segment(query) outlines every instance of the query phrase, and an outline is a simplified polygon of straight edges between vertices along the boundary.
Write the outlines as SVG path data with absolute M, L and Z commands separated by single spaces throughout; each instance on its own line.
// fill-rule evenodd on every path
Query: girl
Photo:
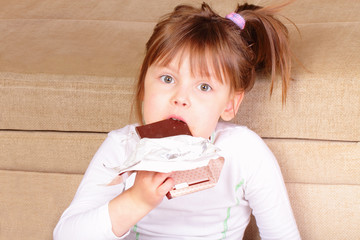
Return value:
M 72 203 L 62 216 L 54 231 L 54 239 L 242 239 L 245 229 L 249 222 L 251 213 L 255 216 L 261 237 L 265 239 L 300 239 L 280 170 L 274 157 L 262 140 L 254 133 L 245 127 L 224 122 L 234 118 L 246 91 L 250 90 L 254 83 L 255 72 L 262 70 L 271 73 L 272 85 L 277 72 L 281 74 L 284 100 L 290 75 L 290 53 L 288 45 L 288 35 L 286 27 L 273 16 L 279 8 L 265 8 L 246 4 L 237 7 L 236 11 L 223 18 L 212 11 L 208 5 L 203 3 L 200 9 L 184 5 L 179 6 L 157 24 L 151 37 L 147 43 L 146 54 L 141 70 L 137 87 L 137 107 L 139 119 L 146 124 L 169 118 L 175 118 L 186 122 L 194 136 L 208 139 L 220 149 L 225 161 L 219 181 L 215 187 L 169 200 L 163 197 L 175 185 L 170 173 L 162 173 L 147 171 L 139 171 L 127 179 L 125 183 L 109 186 L 100 185 L 116 177 L 117 173 L 111 172 L 104 166 L 120 166 L 134 150 L 139 139 L 135 137 L 135 124 L 111 132 L 94 157 L 88 168 Z

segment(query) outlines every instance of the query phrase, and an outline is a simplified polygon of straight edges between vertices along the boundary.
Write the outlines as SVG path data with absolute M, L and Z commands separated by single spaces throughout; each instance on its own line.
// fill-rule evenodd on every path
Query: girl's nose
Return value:
M 175 94 L 172 100 L 172 104 L 178 107 L 190 107 L 190 101 L 188 97 L 184 91 L 183 90 L 181 94 L 179 91 L 176 95 Z
M 190 106 L 188 101 L 184 99 L 174 99 L 173 104 L 177 106 L 184 107 L 188 107 Z

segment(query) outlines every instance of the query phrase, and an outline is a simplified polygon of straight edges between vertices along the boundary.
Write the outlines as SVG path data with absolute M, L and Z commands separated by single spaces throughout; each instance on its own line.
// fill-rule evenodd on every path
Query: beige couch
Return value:
M 144 44 L 159 16 L 171 10 L 180 0 L 137 1 L 113 0 L 61 0 L 19 0 L 0 2 L 0 233 L 0 239 L 51 239 L 53 229 L 63 211 L 70 203 L 85 170 L 93 155 L 110 130 L 120 128 L 131 121 L 129 117 L 133 86 L 144 51 Z M 294 62 L 294 76 L 286 106 L 282 106 L 280 87 L 275 88 L 273 96 L 269 98 L 269 82 L 260 78 L 254 88 L 246 97 L 235 122 L 248 126 L 262 136 L 278 158 L 287 186 L 296 219 L 303 239 L 360 239 L 360 16 L 360 1 L 350 0 L 299 0 L 284 9 L 283 14 L 296 23 L 302 35 L 288 22 L 294 53 L 307 69 Z M 223 15 L 235 9 L 236 1 L 210 0 L 210 4 Z M 257 229 L 254 220 L 247 230 L 246 239 L 258 239 Z M 274 1 L 259 0 L 260 5 Z M 189 1 L 199 3 L 203 0 Z

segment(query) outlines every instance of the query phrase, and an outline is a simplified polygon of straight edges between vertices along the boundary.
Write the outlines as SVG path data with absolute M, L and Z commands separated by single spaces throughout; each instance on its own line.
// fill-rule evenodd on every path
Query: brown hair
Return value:
M 141 120 L 141 108 L 144 91 L 144 82 L 148 68 L 154 63 L 166 65 L 171 61 L 176 54 L 190 53 L 191 69 L 200 70 L 202 75 L 209 75 L 209 58 L 211 67 L 215 72 L 217 78 L 230 83 L 231 89 L 235 91 L 248 91 L 253 87 L 255 79 L 255 73 L 261 71 L 271 74 L 271 93 L 276 75 L 280 73 L 282 80 L 282 88 L 283 102 L 285 102 L 288 83 L 290 78 L 291 60 L 288 39 L 288 32 L 286 27 L 278 20 L 274 16 L 284 5 L 265 8 L 250 4 L 238 5 L 235 12 L 241 15 L 246 21 L 245 27 L 242 31 L 234 22 L 218 15 L 204 2 L 200 8 L 196 8 L 186 5 L 179 5 L 169 14 L 163 17 L 156 26 L 146 45 L 146 54 L 141 69 L 137 85 L 136 102 L 137 118 Z

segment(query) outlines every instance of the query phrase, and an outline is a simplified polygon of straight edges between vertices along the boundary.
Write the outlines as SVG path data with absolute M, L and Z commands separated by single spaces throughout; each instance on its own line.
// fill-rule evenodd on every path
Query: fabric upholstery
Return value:
M 133 121 L 132 107 L 134 86 L 145 48 L 145 43 L 159 18 L 178 4 L 189 1 L 168 0 L 146 1 L 142 0 L 124 1 L 19 0 L 0 2 L 0 197 L 0 239 L 51 239 L 53 229 L 61 214 L 70 203 L 92 157 L 110 130 L 117 129 Z M 278 159 L 286 184 L 297 223 L 303 239 L 359 239 L 360 185 L 360 66 L 360 2 L 351 0 L 300 0 L 286 6 L 281 13 L 295 23 L 299 31 L 283 17 L 289 29 L 294 56 L 299 60 L 293 63 L 293 75 L 286 104 L 281 104 L 281 84 L 276 84 L 273 95 L 269 96 L 270 85 L 268 80 L 260 76 L 253 89 L 247 93 L 234 122 L 247 126 L 263 137 Z M 209 0 L 209 4 L 223 16 L 235 9 L 237 1 Z M 254 218 L 247 230 L 245 239 L 260 239 Z M 283 2 L 274 0 L 252 1 L 261 5 Z M 198 5 L 204 0 L 191 0 L 191 4 Z

